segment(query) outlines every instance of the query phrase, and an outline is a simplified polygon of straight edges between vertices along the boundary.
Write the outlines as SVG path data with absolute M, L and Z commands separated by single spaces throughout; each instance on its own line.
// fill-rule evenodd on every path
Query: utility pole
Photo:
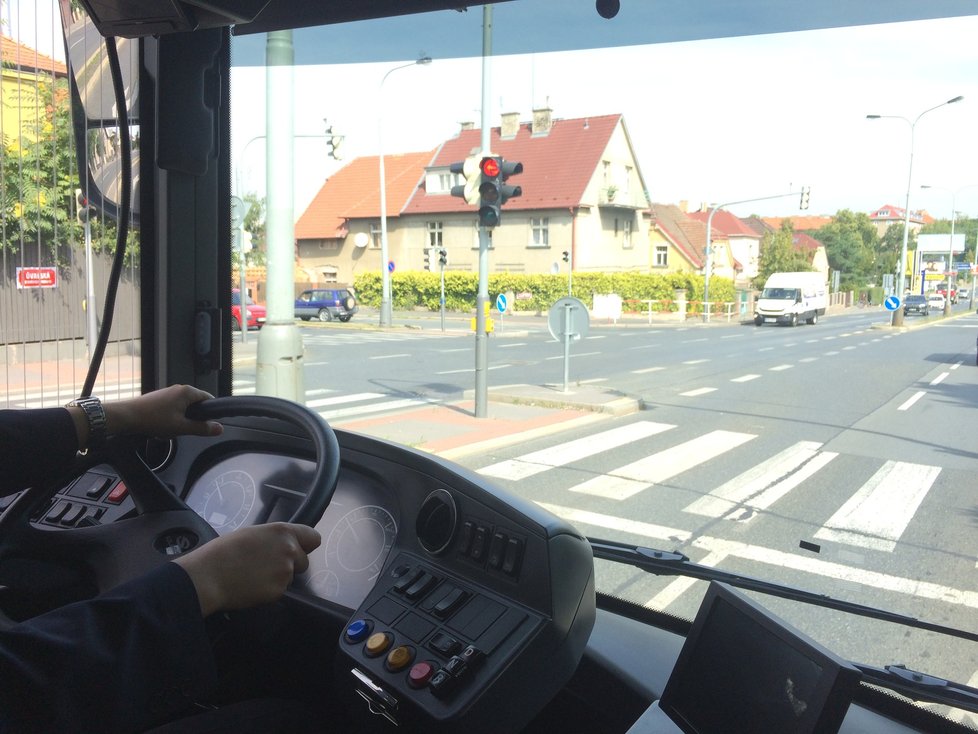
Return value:
M 487 380 L 488 372 L 488 335 L 486 331 L 486 319 L 489 301 L 488 288 L 488 270 L 489 228 L 481 224 L 479 231 L 478 289 L 476 299 L 475 398 L 475 418 L 487 418 L 488 388 Z M 492 22 L 492 4 L 485 4 L 483 8 L 482 92 L 481 127 L 481 148 L 483 153 L 490 151 L 490 122 L 489 118 L 490 92 L 489 64 L 491 56 Z

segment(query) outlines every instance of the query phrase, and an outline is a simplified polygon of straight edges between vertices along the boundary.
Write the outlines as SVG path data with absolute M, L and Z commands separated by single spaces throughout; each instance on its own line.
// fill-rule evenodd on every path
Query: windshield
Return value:
M 226 318 L 235 394 L 276 394 L 312 406 L 337 428 L 378 436 L 451 460 L 567 520 L 588 536 L 681 553 L 697 563 L 971 631 L 978 613 L 975 415 L 975 276 L 978 271 L 978 151 L 970 144 L 978 119 L 977 15 L 921 20 L 880 16 L 736 28 L 731 34 L 677 30 L 663 39 L 652 3 L 628 2 L 613 19 L 574 10 L 560 35 L 547 24 L 562 0 L 517 0 L 492 7 L 492 47 L 484 48 L 483 7 L 254 35 L 243 28 L 231 38 L 230 134 L 233 235 L 225 296 L 267 309 L 268 317 Z M 78 390 L 100 307 L 85 284 L 103 282 L 114 234 L 107 217 L 76 216 L 78 174 L 62 51 L 40 32 L 20 41 L 54 60 L 5 70 L 5 92 L 18 83 L 21 118 L 3 117 L 4 221 L 0 318 L 7 407 L 59 405 Z M 978 683 L 975 644 L 752 592 L 761 603 L 845 658 L 879 666 L 895 662 L 965 683 Z M 598 591 L 691 620 L 705 592 L 705 582 L 596 561 Z M 138 391 L 140 281 L 134 242 L 112 339 L 114 366 L 102 371 L 102 396 Z M 103 166 L 86 186 L 113 179 L 118 128 L 98 128 L 83 159 Z M 812 288 L 763 288 L 773 274 L 805 275 Z M 903 312 L 949 284 L 961 297 Z M 32 371 L 52 362 L 61 366 L 56 380 Z M 411 412 L 411 434 L 393 420 Z M 790 300 L 765 313 L 764 299 Z

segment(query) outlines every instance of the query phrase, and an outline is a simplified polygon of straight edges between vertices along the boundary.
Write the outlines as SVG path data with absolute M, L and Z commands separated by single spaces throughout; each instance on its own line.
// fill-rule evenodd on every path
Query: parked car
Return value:
M 958 300 L 965 299 L 969 298 L 970 289 L 967 287 L 958 288 L 957 293 Z
M 295 315 L 302 320 L 309 320 L 313 318 L 326 322 L 336 318 L 343 322 L 349 321 L 358 310 L 358 306 L 355 296 L 346 288 L 318 288 L 303 291 L 295 301 Z
M 918 294 L 909 294 L 904 298 L 903 305 L 904 316 L 913 313 L 928 316 L 930 307 L 927 299 L 924 295 Z
M 945 304 L 945 297 L 941 294 L 936 292 L 928 295 L 927 297 L 927 301 L 930 308 L 943 311 Z
M 260 329 L 264 324 L 266 320 L 266 308 L 254 302 L 250 296 L 246 294 L 245 301 L 245 315 L 248 329 Z M 238 289 L 232 290 L 232 304 L 231 308 L 232 316 L 232 329 L 236 331 L 241 329 L 242 321 L 240 301 L 240 293 Z

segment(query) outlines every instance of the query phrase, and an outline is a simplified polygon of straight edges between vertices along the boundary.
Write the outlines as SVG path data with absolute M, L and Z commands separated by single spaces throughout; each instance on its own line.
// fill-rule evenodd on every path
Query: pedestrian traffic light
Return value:
M 801 192 L 799 209 L 803 210 L 807 210 L 809 207 L 810 187 L 802 187 Z
M 563 251 L 562 256 L 564 262 L 569 262 L 569 251 Z
M 424 269 L 430 272 L 431 268 L 431 252 L 432 248 L 426 247 L 423 249 L 424 257 Z
M 85 196 L 81 189 L 75 189 L 76 207 L 76 218 L 80 223 L 85 224 L 89 222 L 94 215 L 95 209 L 90 203 L 89 199 Z
M 442 247 L 439 251 L 439 264 L 443 270 L 447 264 L 447 250 Z
M 464 198 L 467 204 L 475 206 L 479 205 L 479 189 L 482 179 L 479 156 L 471 156 L 461 162 L 451 163 L 450 168 L 451 173 L 463 175 L 465 183 L 461 185 L 456 185 L 451 188 L 451 195 Z

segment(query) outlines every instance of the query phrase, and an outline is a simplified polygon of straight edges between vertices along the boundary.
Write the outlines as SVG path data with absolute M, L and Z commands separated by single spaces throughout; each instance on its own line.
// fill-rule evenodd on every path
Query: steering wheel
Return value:
M 137 442 L 132 436 L 110 437 L 103 448 L 90 451 L 75 464 L 68 479 L 30 489 L 19 497 L 0 520 L 0 559 L 16 558 L 51 562 L 70 568 L 83 568 L 89 570 L 99 593 L 135 577 L 218 536 L 210 525 L 187 505 L 148 468 L 136 450 Z M 315 449 L 316 466 L 309 491 L 291 518 L 292 522 L 314 526 L 322 516 L 334 493 L 339 474 L 340 460 L 339 444 L 333 431 L 322 417 L 304 406 L 284 399 L 259 396 L 242 396 L 209 399 L 192 405 L 187 412 L 189 418 L 213 420 L 232 417 L 261 417 L 278 419 L 302 429 L 311 439 Z M 30 520 L 70 479 L 99 464 L 107 464 L 117 470 L 132 496 L 138 515 L 108 524 L 66 529 L 40 529 L 31 525 Z

